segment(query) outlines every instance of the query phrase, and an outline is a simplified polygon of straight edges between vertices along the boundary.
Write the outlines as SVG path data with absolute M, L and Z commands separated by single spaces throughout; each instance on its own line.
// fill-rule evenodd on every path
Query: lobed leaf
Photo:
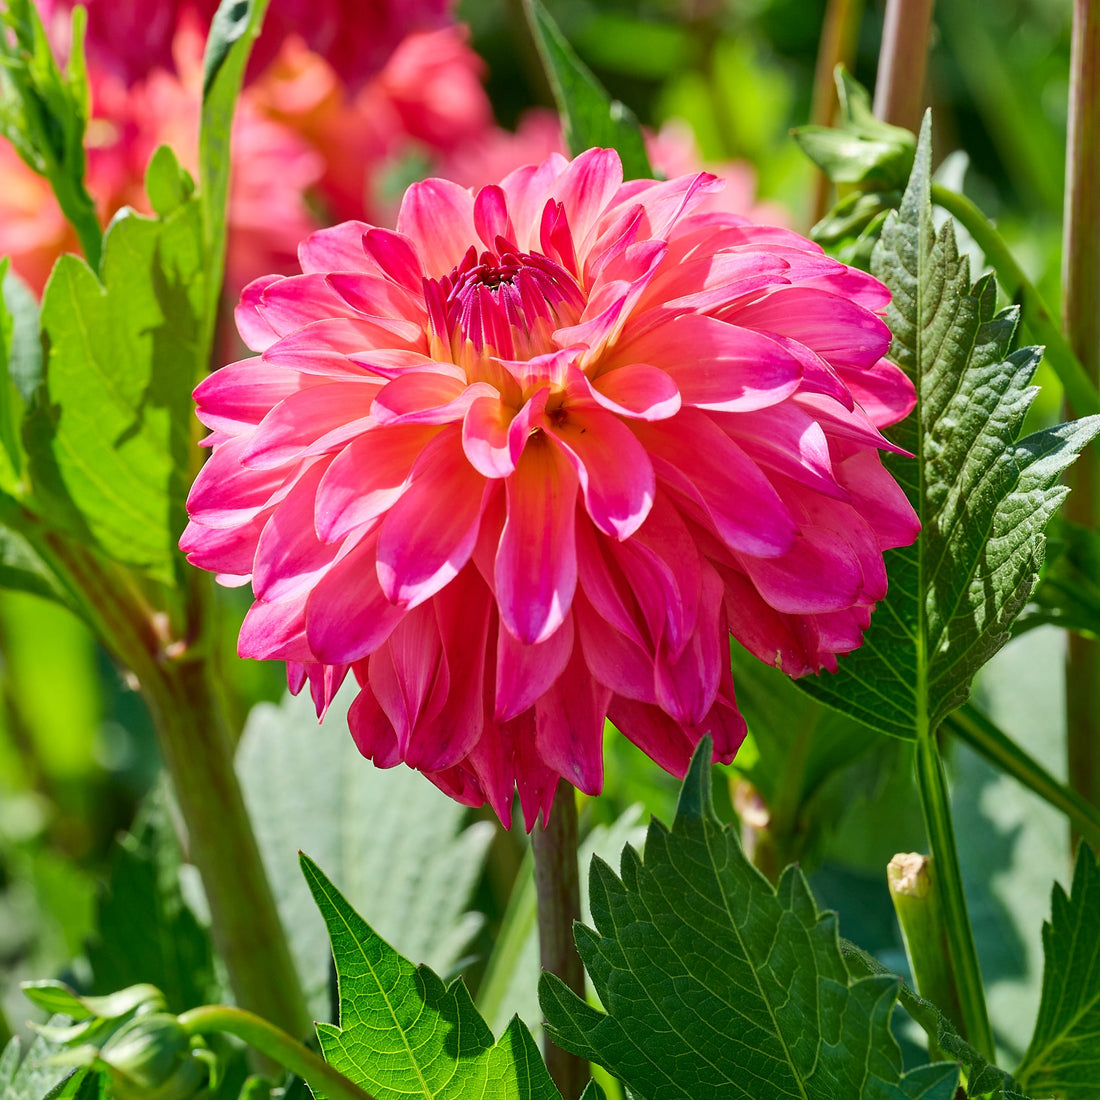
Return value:
M 900 984 L 890 977 L 850 978 L 840 951 L 835 914 L 819 912 L 800 869 L 788 866 L 776 890 L 746 859 L 733 830 L 717 820 L 710 801 L 709 743 L 705 739 L 691 762 L 671 831 L 655 820 L 650 827 L 642 859 L 630 847 L 624 851 L 620 878 L 597 859 L 590 870 L 594 929 L 578 925 L 575 933 L 580 952 L 606 1013 L 590 1007 L 549 974 L 543 976 L 539 992 L 551 1036 L 564 1048 L 607 1067 L 639 1098 L 654 1100 L 724 1098 L 832 1100 L 836 1098 L 952 1100 L 958 1078 L 958 1065 L 943 1063 L 903 1072 L 900 1050 L 888 1027 Z
M 561 116 L 566 143 L 571 155 L 575 156 L 591 147 L 613 148 L 620 154 L 626 179 L 653 177 L 639 122 L 627 106 L 610 97 L 593 74 L 580 60 L 540 0 L 524 0 L 527 19 Z
M 959 255 L 951 221 L 935 232 L 929 195 L 930 139 L 926 121 L 900 211 L 889 216 L 873 258 L 873 271 L 894 293 L 887 319 L 893 334 L 891 356 L 914 380 L 918 395 L 917 413 L 895 429 L 892 438 L 917 457 L 887 460 L 920 517 L 923 531 L 915 546 L 887 552 L 890 591 L 875 613 L 861 648 L 841 659 L 838 672 L 799 682 L 811 694 L 881 731 L 909 739 L 938 726 L 946 714 L 966 700 L 974 674 L 1008 640 L 1010 627 L 1036 584 L 1044 550 L 1044 529 L 1068 490 L 1058 480 L 1083 447 L 1100 431 L 1100 417 L 1090 417 L 1017 438 L 1036 390 L 1029 385 L 1041 357 L 1041 348 L 1010 350 L 1019 310 L 995 311 L 996 287 L 990 274 L 970 285 L 968 259 Z
M 438 1100 L 561 1100 L 527 1028 L 516 1017 L 494 1045 L 492 1032 L 477 1011 L 461 979 L 446 985 L 426 966 L 414 966 L 377 935 L 307 856 L 301 855 L 301 866 L 330 935 L 340 994 L 340 1026 L 317 1024 L 320 1047 L 327 1062 L 379 1100 L 408 1100 L 409 1096 Z
M 1051 920 L 1043 926 L 1044 967 L 1042 993 L 1034 1034 L 1016 1076 L 1024 1088 L 1057 1096 L 1061 1100 L 1091 1100 L 1100 1090 L 1100 936 L 1100 868 L 1095 854 L 1087 844 L 1079 844 L 1070 896 L 1056 883 L 1053 888 Z

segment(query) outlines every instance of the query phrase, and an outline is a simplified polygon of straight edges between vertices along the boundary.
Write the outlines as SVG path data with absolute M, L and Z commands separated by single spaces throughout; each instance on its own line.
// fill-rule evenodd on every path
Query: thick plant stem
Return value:
M 581 918 L 577 843 L 578 825 L 574 788 L 564 779 L 559 782 L 549 820 L 533 830 L 531 838 L 534 856 L 541 968 L 561 978 L 570 989 L 583 999 L 585 995 L 585 973 L 573 937 L 573 924 Z M 544 1052 L 550 1073 L 564 1100 L 578 1100 L 590 1075 L 587 1061 L 565 1051 L 546 1039 L 544 1043 Z
M 306 1035 L 312 1027 L 300 981 L 281 925 L 234 768 L 231 736 L 213 680 L 203 606 L 196 602 L 189 608 L 187 640 L 165 638 L 166 616 L 156 614 L 126 571 L 101 561 L 95 555 L 69 540 L 47 536 L 40 544 L 56 570 L 79 596 L 86 616 L 111 654 L 134 675 L 149 707 L 186 832 L 184 849 L 200 874 L 210 908 L 214 943 L 226 966 L 234 996 L 241 1007 L 257 1012 L 294 1035 Z
M 1052 312 L 1013 256 L 1007 245 L 977 206 L 964 196 L 933 183 L 931 190 L 932 201 L 950 214 L 965 228 L 985 254 L 1006 294 L 1021 304 L 1023 321 L 1035 339 L 1045 346 L 1045 356 L 1060 380 L 1069 403 L 1077 415 L 1100 414 L 1100 393 L 1095 382 L 1085 370 L 1079 357 L 1060 330 Z
M 915 132 L 919 129 L 924 103 L 924 86 L 928 44 L 934 0 L 887 0 L 886 10 L 874 99 L 874 114 L 880 119 Z
M 1066 337 L 1094 386 L 1100 377 L 1100 190 L 1096 187 L 1100 172 L 1100 5 L 1093 0 L 1074 0 L 1073 14 L 1063 247 L 1063 321 Z M 1100 805 L 1100 641 L 1070 633 L 1066 666 L 1067 746 L 1069 782 L 1089 802 Z M 1100 521 L 1100 454 L 1092 447 L 1081 455 L 1066 479 L 1073 489 L 1067 501 L 1067 518 L 1094 530 Z
M 263 1018 L 238 1008 L 219 1005 L 212 1005 L 189 1010 L 178 1018 L 180 1024 L 191 1036 L 207 1036 L 219 1033 L 231 1034 L 247 1043 L 271 1060 L 300 1077 L 315 1091 L 322 1092 L 331 1100 L 373 1100 L 372 1096 L 329 1065 L 302 1044 Z
M 1100 851 L 1100 809 L 1088 802 L 1072 789 L 1062 784 L 1025 752 L 994 723 L 971 704 L 965 704 L 945 719 L 944 728 L 983 756 L 1001 770 L 1067 816 L 1073 829 Z
M 979 964 L 964 893 L 953 828 L 947 782 L 935 737 L 930 731 L 917 740 L 916 759 L 917 779 L 930 849 L 935 863 L 946 930 L 946 935 L 956 999 L 960 1009 L 964 1035 L 975 1048 L 990 1061 L 994 1061 L 994 1043 L 986 1006 Z

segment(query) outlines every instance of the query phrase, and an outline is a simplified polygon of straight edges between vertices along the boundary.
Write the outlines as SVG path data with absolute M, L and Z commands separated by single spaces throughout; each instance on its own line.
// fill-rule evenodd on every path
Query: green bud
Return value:
M 190 1100 L 205 1095 L 211 1079 L 211 1067 L 201 1040 L 193 1039 L 180 1025 L 176 1017 L 166 1013 L 155 1013 L 135 1017 L 116 1032 L 101 1049 L 98 1061 L 110 1071 L 118 1100 Z

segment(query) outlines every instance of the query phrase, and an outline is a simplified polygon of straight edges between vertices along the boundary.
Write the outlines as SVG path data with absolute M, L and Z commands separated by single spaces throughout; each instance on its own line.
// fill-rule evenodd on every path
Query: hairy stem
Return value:
M 917 740 L 916 763 L 918 785 L 930 848 L 935 863 L 945 923 L 948 950 L 954 987 L 954 998 L 959 1005 L 964 1036 L 987 1060 L 994 1060 L 994 1043 L 986 1006 L 978 958 L 966 903 L 953 828 L 948 788 L 942 762 L 934 735 L 928 731 Z
M 218 1005 L 190 1009 L 178 1018 L 181 1026 L 192 1036 L 207 1036 L 217 1033 L 231 1034 L 242 1040 L 270 1059 L 301 1078 L 315 1091 L 322 1092 L 331 1100 L 373 1100 L 372 1096 L 329 1065 L 301 1043 L 263 1018 L 242 1009 Z
M 1079 357 L 1060 330 L 1054 315 L 1036 288 L 1026 276 L 1004 241 L 982 212 L 968 198 L 934 183 L 931 189 L 932 202 L 950 214 L 965 228 L 985 254 L 1006 294 L 1022 305 L 1022 321 L 1037 341 L 1045 346 L 1045 356 L 1061 382 L 1068 401 L 1077 415 L 1100 414 L 1100 396 L 1096 383 L 1085 370 Z
M 1094 387 L 1100 377 L 1100 193 L 1096 182 L 1100 175 L 1100 6 L 1092 0 L 1074 0 L 1073 17 L 1063 241 L 1063 320 L 1066 336 Z M 1076 791 L 1091 803 L 1100 803 L 1100 641 L 1070 633 L 1066 665 L 1067 743 L 1070 782 Z M 1067 518 L 1094 530 L 1100 520 L 1100 454 L 1092 447 L 1081 455 L 1066 478 L 1073 490 L 1067 500 Z M 1076 412 L 1082 411 L 1067 391 Z
M 874 114 L 880 119 L 916 132 L 919 128 L 924 104 L 924 84 L 929 37 L 934 0 L 887 0 L 886 10 L 874 99 Z
M 578 825 L 574 788 L 564 779 L 559 782 L 549 820 L 541 826 L 536 825 L 531 837 L 534 856 L 541 968 L 562 979 L 571 990 L 583 999 L 585 995 L 585 973 L 573 937 L 573 924 L 581 918 L 577 843 Z M 587 1061 L 561 1049 L 546 1038 L 544 1049 L 548 1069 L 564 1100 L 578 1100 L 590 1075 Z
M 1075 791 L 1057 780 L 1013 741 L 994 723 L 971 704 L 966 704 L 945 719 L 944 728 L 974 749 L 1001 770 L 1067 816 L 1074 830 L 1100 851 L 1100 810 Z

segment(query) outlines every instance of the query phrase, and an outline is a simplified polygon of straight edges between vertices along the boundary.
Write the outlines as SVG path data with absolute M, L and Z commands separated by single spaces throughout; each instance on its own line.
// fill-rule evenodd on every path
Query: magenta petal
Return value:
M 850 544 L 836 533 L 821 527 L 804 525 L 790 551 L 778 558 L 742 557 L 742 565 L 762 596 L 772 607 L 787 614 L 804 614 L 836 611 L 855 603 L 860 597 L 863 579 L 859 562 Z
M 527 444 L 513 474 L 506 479 L 507 515 L 495 563 L 495 585 L 500 614 L 506 628 L 521 642 L 533 645 L 548 638 L 562 624 L 571 604 L 577 576 L 574 522 L 578 480 L 572 465 L 559 448 L 543 437 L 533 436 Z
M 540 756 L 549 766 L 581 791 L 590 795 L 597 795 L 603 787 L 603 736 L 605 719 L 612 692 L 590 676 L 580 651 L 580 646 L 572 647 L 571 659 L 565 672 L 536 703 L 536 744 Z
M 259 308 L 264 291 L 274 283 L 281 281 L 283 276 L 269 275 L 252 281 L 242 290 L 240 302 L 235 308 L 234 317 L 238 331 L 245 345 L 253 351 L 262 352 L 278 339 L 279 334 L 264 317 Z
M 363 243 L 367 253 L 383 273 L 405 288 L 419 294 L 422 290 L 423 272 L 413 243 L 406 237 L 386 229 L 371 228 L 364 234 Z
M 185 529 L 179 541 L 179 547 L 185 553 L 190 564 L 217 574 L 247 578 L 252 571 L 257 541 L 269 514 L 265 510 L 243 525 L 224 529 L 206 527 L 192 520 Z
M 682 399 L 677 385 L 665 370 L 643 363 L 632 363 L 598 375 L 591 384 L 591 395 L 604 409 L 623 416 L 648 420 L 667 419 L 680 410 Z
M 586 151 L 575 158 L 556 181 L 553 190 L 554 197 L 564 206 L 568 222 L 575 244 L 581 248 L 622 182 L 622 166 L 618 154 L 611 150 L 594 148 Z
M 564 670 L 574 647 L 574 630 L 571 616 L 567 616 L 561 627 L 548 638 L 537 645 L 526 645 L 518 641 L 501 625 L 497 638 L 496 690 L 495 717 L 497 721 L 508 721 L 535 704 L 536 700 L 557 680 Z
M 394 603 L 412 608 L 445 586 L 469 559 L 475 546 L 485 497 L 486 481 L 464 458 L 459 431 L 453 430 L 438 435 L 427 445 L 412 470 L 410 486 L 388 512 L 380 528 L 378 555 L 378 575 L 383 590 Z
M 491 185 L 480 189 L 475 197 L 473 215 L 478 236 L 487 248 L 495 248 L 498 236 L 507 240 L 514 240 L 515 230 L 509 216 L 505 193 L 499 186 Z
M 375 564 L 377 553 L 377 533 L 372 532 L 321 577 L 306 601 L 306 633 L 310 648 L 319 660 L 331 664 L 352 663 L 375 651 L 386 639 L 406 612 L 395 606 L 385 596 L 378 582 Z
M 600 530 L 620 540 L 629 538 L 644 521 L 652 505 L 656 482 L 651 462 L 644 449 L 630 430 L 615 415 L 600 408 L 570 408 L 560 421 L 548 416 L 547 433 L 563 450 L 576 470 L 588 514 Z
M 393 726 L 404 758 L 410 734 L 418 722 L 441 673 L 447 678 L 445 659 L 434 610 L 429 606 L 422 606 L 407 613 L 384 644 L 371 655 L 369 662 L 369 682 L 372 692 Z
M 242 428 L 256 426 L 281 400 L 323 380 L 303 376 L 292 370 L 270 365 L 263 359 L 255 358 L 225 366 L 206 377 L 195 389 L 194 396 L 197 403 L 197 415 L 203 424 L 212 429 L 240 435 Z
M 305 602 L 299 598 L 273 604 L 257 600 L 246 613 L 238 639 L 237 654 L 245 658 L 291 660 L 309 662 L 315 659 L 305 635 Z
M 318 489 L 316 503 L 316 524 L 318 535 L 327 541 L 339 540 L 359 526 L 383 514 L 398 500 L 407 484 L 413 463 L 439 429 L 430 426 L 400 425 L 394 427 L 374 428 L 352 442 L 333 460 Z
M 362 755 L 380 768 L 394 767 L 402 761 L 396 734 L 388 717 L 379 704 L 369 686 L 364 685 L 352 703 L 348 715 L 348 724 L 354 743 Z
M 474 200 L 469 191 L 449 181 L 441 179 L 428 179 L 412 185 L 405 193 L 397 220 L 397 232 L 410 238 L 417 247 L 426 275 L 436 277 L 444 275 L 457 265 L 475 239 L 473 212 Z
M 188 495 L 187 510 L 191 518 L 207 527 L 218 528 L 234 527 L 251 520 L 268 505 L 284 497 L 292 484 L 286 469 L 262 470 L 248 469 L 241 464 L 241 455 L 251 437 L 244 436 L 222 442 L 201 469 Z
M 318 230 L 305 239 L 298 247 L 298 257 L 303 273 L 326 273 L 334 271 L 363 271 L 367 267 L 362 237 L 373 227 L 362 221 L 347 221 L 335 226 Z

